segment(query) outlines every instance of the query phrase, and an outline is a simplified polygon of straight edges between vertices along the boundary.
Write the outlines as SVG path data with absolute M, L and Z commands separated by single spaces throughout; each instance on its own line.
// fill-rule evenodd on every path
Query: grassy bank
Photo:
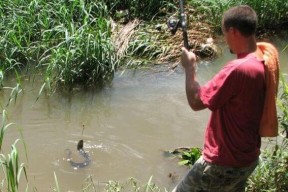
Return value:
M 0 84 L 3 88 L 8 75 L 18 78 L 18 84 L 21 88 L 21 77 L 27 73 L 31 76 L 38 75 L 43 76 L 43 86 L 39 89 L 41 94 L 44 89 L 54 92 L 59 87 L 69 90 L 78 85 L 88 87 L 99 86 L 111 81 L 115 72 L 119 66 L 128 67 L 148 63 L 176 61 L 179 55 L 179 47 L 183 45 L 180 31 L 173 37 L 167 29 L 166 22 L 169 17 L 178 15 L 178 0 L 103 0 L 99 1 L 81 0 L 63 0 L 57 1 L 31 0 L 24 0 L 20 1 L 0 1 L 0 8 Z M 240 2 L 235 0 L 217 2 L 210 0 L 186 0 L 186 11 L 189 23 L 188 28 L 189 44 L 201 54 L 203 43 L 216 32 L 219 31 L 222 12 L 231 6 L 239 4 L 250 4 L 259 14 L 259 29 L 266 30 L 283 25 L 288 19 L 288 3 L 280 0 L 244 0 Z M 120 40 L 119 33 L 128 22 L 138 20 L 138 23 L 129 31 L 124 42 Z M 117 55 L 119 47 L 114 45 L 121 43 L 122 53 Z

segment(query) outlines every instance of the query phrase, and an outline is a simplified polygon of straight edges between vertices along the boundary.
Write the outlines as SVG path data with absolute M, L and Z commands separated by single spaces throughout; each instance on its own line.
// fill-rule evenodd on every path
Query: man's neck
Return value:
M 237 50 L 236 53 L 237 55 L 242 54 L 247 54 L 255 52 L 257 49 L 256 38 L 253 36 L 245 38 L 244 38 L 239 41 L 239 45 Z

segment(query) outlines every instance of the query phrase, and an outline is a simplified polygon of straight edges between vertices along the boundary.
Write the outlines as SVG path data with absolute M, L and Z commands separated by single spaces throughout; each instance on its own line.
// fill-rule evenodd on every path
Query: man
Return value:
M 196 55 L 182 47 L 182 52 L 181 63 L 185 70 L 186 82 L 186 93 L 189 105 L 195 111 L 207 108 L 211 110 L 211 116 L 205 132 L 205 141 L 202 156 L 193 166 L 186 176 L 184 177 L 173 191 L 178 192 L 240 192 L 245 191 L 245 185 L 248 177 L 254 170 L 257 165 L 260 152 L 261 138 L 259 134 L 260 121 L 262 116 L 265 96 L 265 72 L 263 59 L 259 58 L 256 53 L 257 47 L 255 34 L 257 21 L 257 16 L 254 10 L 245 4 L 240 6 L 232 7 L 223 14 L 222 25 L 222 30 L 226 41 L 232 53 L 236 54 L 237 58 L 227 63 L 217 75 L 204 86 L 200 86 L 196 79 L 195 71 Z

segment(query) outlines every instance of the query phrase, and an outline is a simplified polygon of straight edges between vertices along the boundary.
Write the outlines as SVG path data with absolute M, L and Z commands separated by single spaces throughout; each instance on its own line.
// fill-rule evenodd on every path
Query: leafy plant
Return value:
M 174 155 L 180 159 L 179 161 L 179 165 L 183 165 L 191 167 L 200 157 L 202 153 L 202 150 L 200 148 L 194 147 L 181 147 L 176 149 L 172 151 L 169 151 L 170 154 Z
M 200 158 L 201 154 L 201 150 L 198 148 L 189 148 L 189 150 L 188 151 L 184 151 L 180 154 L 180 158 L 181 160 L 179 162 L 180 165 L 185 165 L 190 167 Z

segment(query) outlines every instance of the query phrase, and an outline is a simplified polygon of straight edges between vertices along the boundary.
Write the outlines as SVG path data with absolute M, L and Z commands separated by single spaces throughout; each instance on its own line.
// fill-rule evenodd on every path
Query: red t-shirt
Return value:
M 204 159 L 208 162 L 223 166 L 236 167 L 244 167 L 249 165 L 257 159 L 260 153 L 261 140 L 258 131 L 263 109 L 265 92 L 265 79 L 264 66 L 263 62 L 259 60 L 252 54 L 242 54 L 236 59 L 226 64 L 220 72 L 210 81 L 199 90 L 200 98 L 202 101 L 212 112 L 205 134 L 205 141 L 203 153 Z

